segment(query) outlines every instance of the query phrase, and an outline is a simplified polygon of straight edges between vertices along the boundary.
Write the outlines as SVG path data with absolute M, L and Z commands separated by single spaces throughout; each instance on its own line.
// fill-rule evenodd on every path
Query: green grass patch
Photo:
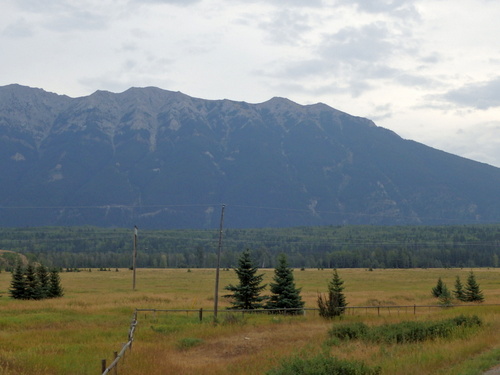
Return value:
M 198 338 L 183 338 L 183 339 L 178 340 L 176 345 L 177 349 L 182 350 L 187 350 L 191 348 L 199 345 L 203 343 L 203 340 Z

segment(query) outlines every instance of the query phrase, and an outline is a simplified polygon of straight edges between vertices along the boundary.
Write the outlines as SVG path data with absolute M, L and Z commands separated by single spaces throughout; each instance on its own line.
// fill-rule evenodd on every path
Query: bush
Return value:
M 437 322 L 420 322 L 408 321 L 395 324 L 389 324 L 370 328 L 361 323 L 354 323 L 335 326 L 329 332 L 330 337 L 337 338 L 342 340 L 351 339 L 362 339 L 368 341 L 379 343 L 395 343 L 399 344 L 406 343 L 415 343 L 433 339 L 450 337 L 455 331 L 457 327 L 461 327 L 468 328 L 482 325 L 482 321 L 476 315 L 468 317 L 461 315 L 454 318 Z
M 348 339 L 358 339 L 363 337 L 367 335 L 368 330 L 368 326 L 363 323 L 359 322 L 357 323 L 350 323 L 338 325 L 334 326 L 329 332 L 330 337 L 335 337 L 343 340 Z
M 341 360 L 326 354 L 320 354 L 313 358 L 307 359 L 308 358 L 296 357 L 288 358 L 282 361 L 281 367 L 270 370 L 265 374 L 270 375 L 375 375 L 380 374 L 381 369 L 379 367 L 375 368 L 370 368 L 362 362 L 354 361 Z

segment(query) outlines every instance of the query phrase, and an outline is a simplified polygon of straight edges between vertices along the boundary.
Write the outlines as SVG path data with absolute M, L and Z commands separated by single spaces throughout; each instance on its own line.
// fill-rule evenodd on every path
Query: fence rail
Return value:
M 204 312 L 215 312 L 211 309 L 204 310 L 203 308 L 197 309 L 152 309 L 143 308 L 135 310 L 128 334 L 128 342 L 124 344 L 120 352 L 114 352 L 114 360 L 107 368 L 105 359 L 102 360 L 102 369 L 101 374 L 104 375 L 112 374 L 111 371 L 114 370 L 113 375 L 118 375 L 118 364 L 120 360 L 124 359 L 126 350 L 131 350 L 134 339 L 134 335 L 138 321 L 138 314 L 142 312 L 150 312 L 154 314 L 154 319 L 156 319 L 156 313 L 197 313 L 199 317 L 200 322 L 202 321 Z M 396 311 L 398 315 L 404 310 L 405 314 L 411 313 L 416 316 L 418 310 L 422 310 L 436 308 L 475 307 L 500 307 L 500 304 L 475 304 L 471 305 L 391 305 L 369 306 L 346 306 L 344 309 L 346 314 L 353 314 L 357 311 L 365 310 L 367 314 L 369 310 L 376 311 L 377 315 L 381 315 L 381 311 L 387 310 L 390 315 L 392 311 Z M 282 309 L 265 309 L 219 310 L 218 313 L 264 314 L 262 313 L 282 314 L 295 313 L 295 315 L 305 315 L 309 312 L 314 314 L 319 313 L 319 308 L 286 308 Z
M 128 340 L 123 346 L 120 352 L 114 352 L 114 359 L 112 363 L 108 366 L 106 364 L 106 359 L 102 359 L 101 363 L 102 371 L 102 375 L 106 375 L 111 374 L 111 371 L 114 370 L 114 375 L 118 375 L 118 365 L 120 360 L 124 359 L 125 355 L 127 349 L 131 351 L 134 338 L 134 334 L 136 329 L 137 323 L 137 309 L 134 313 L 130 327 L 128 335 Z

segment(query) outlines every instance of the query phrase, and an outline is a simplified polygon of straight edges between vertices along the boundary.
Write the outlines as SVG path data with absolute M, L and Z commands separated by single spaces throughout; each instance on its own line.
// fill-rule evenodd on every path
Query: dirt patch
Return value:
M 497 366 L 489 370 L 482 375 L 500 375 L 500 365 Z
M 244 329 L 243 332 L 233 335 L 221 337 L 206 341 L 198 347 L 189 350 L 180 354 L 191 367 L 208 365 L 219 362 L 222 360 L 226 363 L 239 360 L 243 358 L 248 358 L 256 354 L 267 351 L 281 350 L 287 347 L 291 350 L 298 349 L 316 339 L 322 341 L 326 335 L 327 329 L 325 324 L 321 323 L 315 325 L 308 325 L 306 329 L 299 324 L 290 325 L 284 324 L 263 328 Z M 297 340 L 297 331 L 302 332 Z

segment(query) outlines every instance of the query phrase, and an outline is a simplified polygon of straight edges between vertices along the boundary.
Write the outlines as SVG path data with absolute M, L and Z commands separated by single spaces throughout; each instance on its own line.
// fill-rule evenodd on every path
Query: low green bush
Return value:
M 364 337 L 367 333 L 369 328 L 366 324 L 359 322 L 354 323 L 348 323 L 337 325 L 330 329 L 329 334 L 331 337 L 335 337 L 343 340 L 348 339 L 356 339 Z
M 283 360 L 280 367 L 271 370 L 266 373 L 268 375 L 376 375 L 380 374 L 381 370 L 380 367 L 372 368 L 359 361 L 353 361 L 341 360 L 327 354 L 321 354 L 311 358 L 293 357 Z
M 428 322 L 408 321 L 395 324 L 388 324 L 369 328 L 362 323 L 353 323 L 334 326 L 329 332 L 330 338 L 337 338 L 342 340 L 353 339 L 361 339 L 372 342 L 381 343 L 415 343 L 433 339 L 450 337 L 459 327 L 468 328 L 482 325 L 482 321 L 476 316 L 467 316 L 461 315 L 451 319 L 435 322 Z

